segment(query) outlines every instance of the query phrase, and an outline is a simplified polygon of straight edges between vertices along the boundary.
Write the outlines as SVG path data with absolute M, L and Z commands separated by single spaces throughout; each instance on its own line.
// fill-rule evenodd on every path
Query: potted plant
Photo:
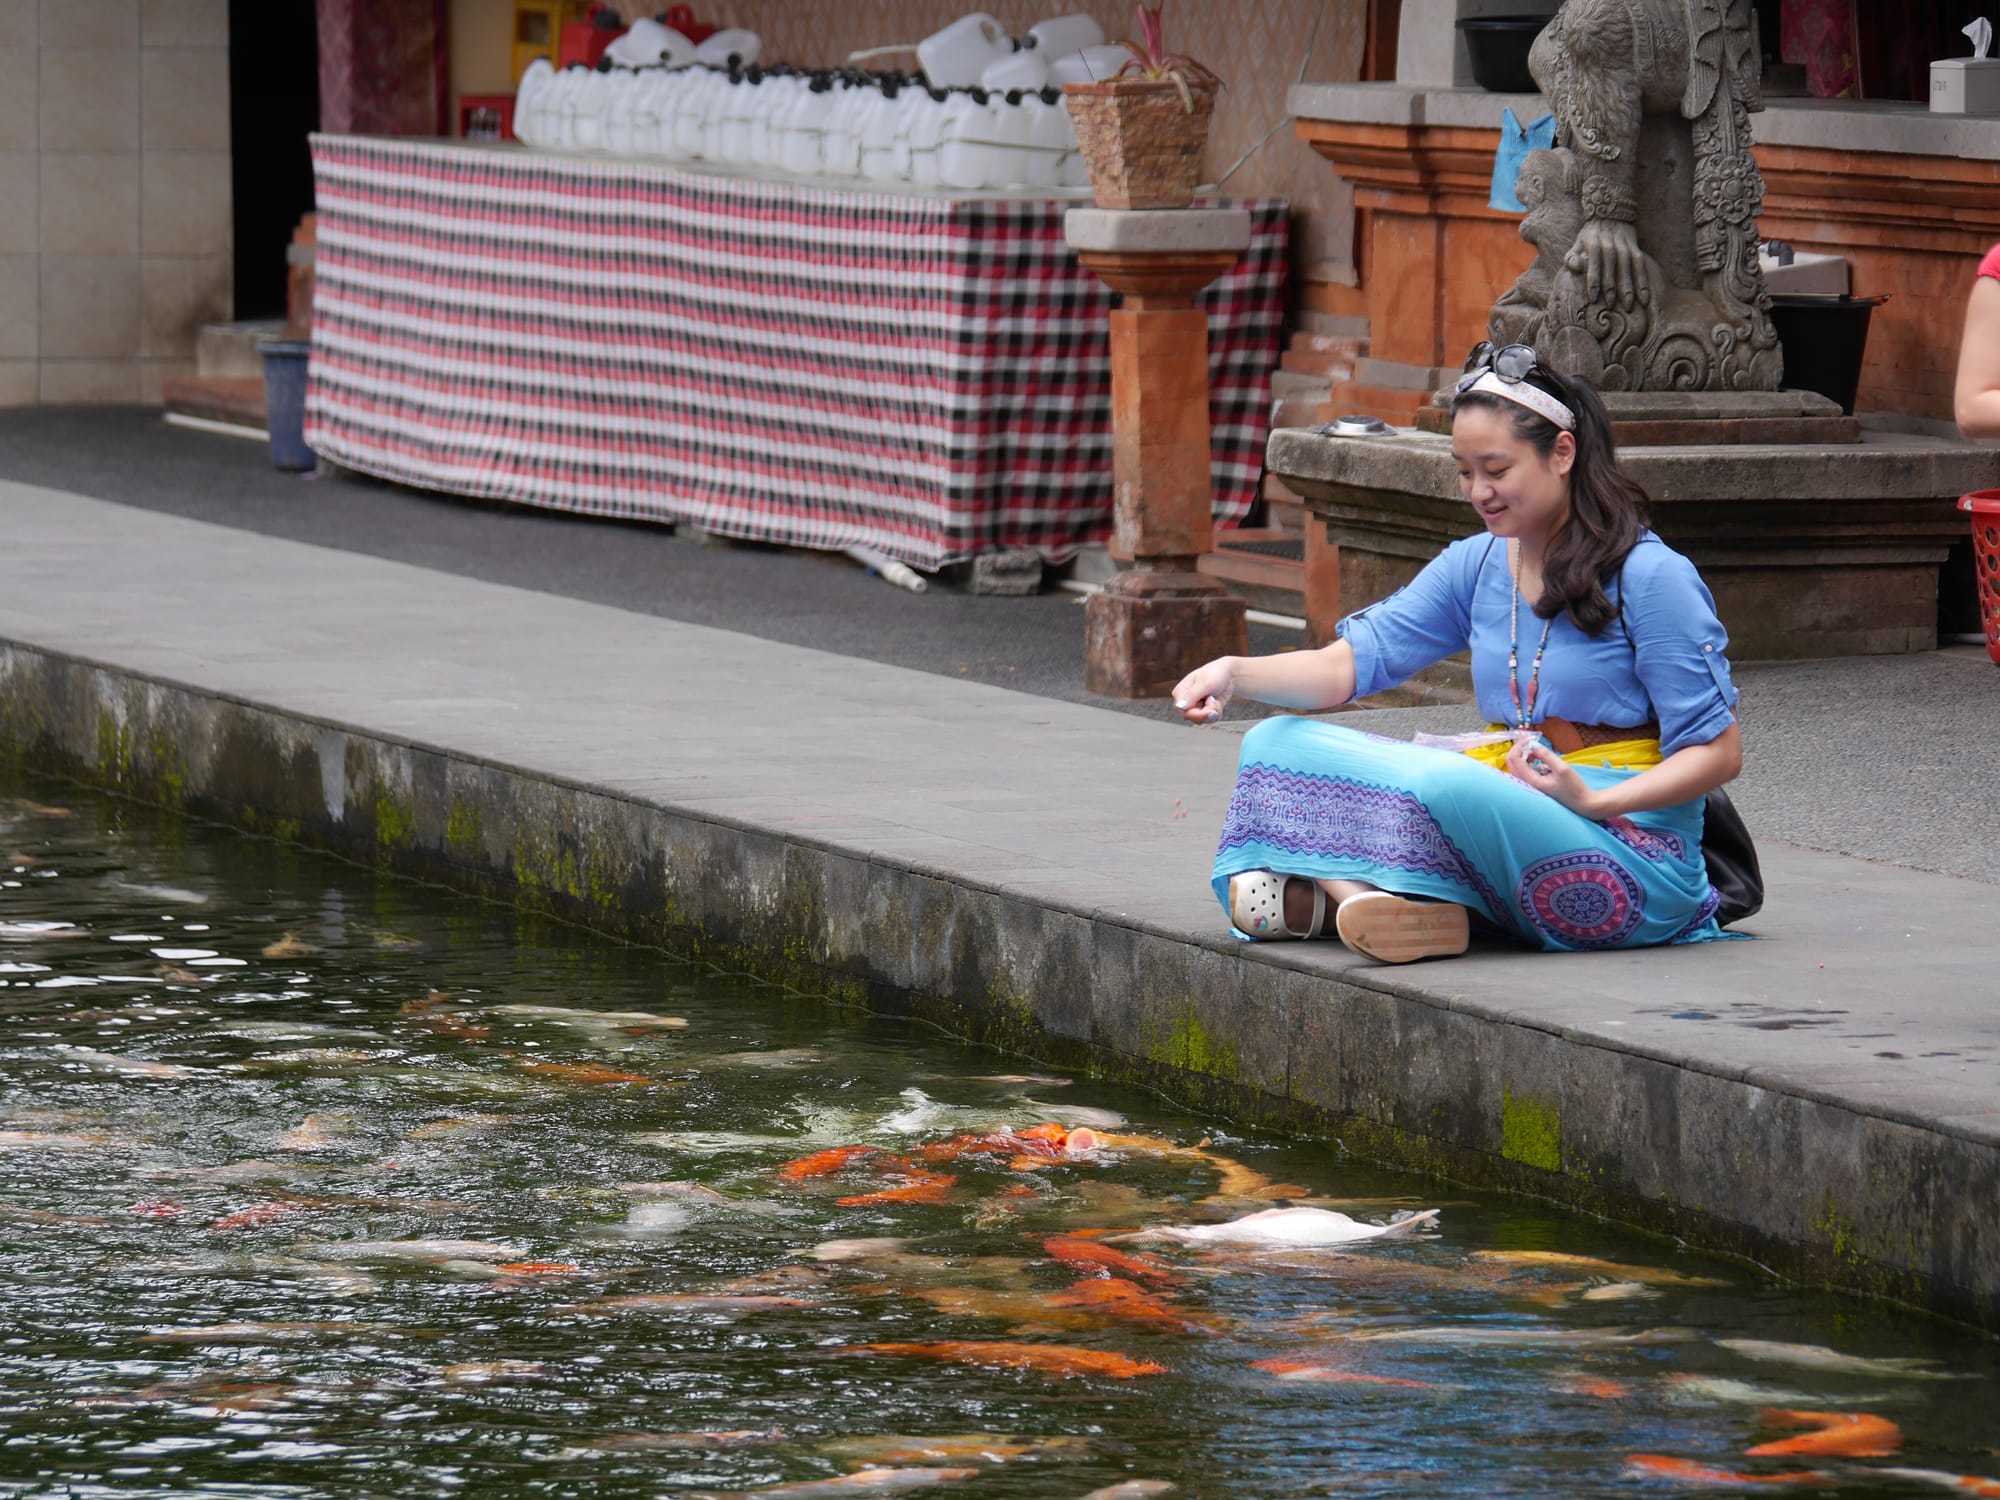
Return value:
M 1185 208 L 1192 202 L 1220 79 L 1208 67 L 1185 56 L 1164 51 L 1161 4 L 1134 7 L 1141 40 L 1124 42 L 1131 55 L 1116 75 L 1105 81 L 1064 84 L 1064 94 L 1098 207 L 1112 209 Z

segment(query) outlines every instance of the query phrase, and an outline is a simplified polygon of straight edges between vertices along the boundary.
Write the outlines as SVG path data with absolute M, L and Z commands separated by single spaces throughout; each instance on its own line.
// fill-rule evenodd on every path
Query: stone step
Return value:
M 255 378 L 191 376 L 169 377 L 162 382 L 162 400 L 167 412 L 248 427 L 263 428 L 266 422 L 265 388 L 261 372 Z
M 1304 541 L 1300 534 L 1269 527 L 1217 531 L 1215 550 L 1199 557 L 1198 571 L 1222 582 L 1251 608 L 1294 617 L 1303 617 L 1305 580 Z
M 286 326 L 283 320 L 251 320 L 203 325 L 197 335 L 196 376 L 235 379 L 262 378 L 262 363 L 255 346 L 259 339 L 282 336 Z

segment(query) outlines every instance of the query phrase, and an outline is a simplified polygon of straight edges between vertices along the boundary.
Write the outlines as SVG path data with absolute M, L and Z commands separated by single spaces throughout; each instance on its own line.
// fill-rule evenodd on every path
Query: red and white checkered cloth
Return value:
M 1113 298 L 1064 243 L 1062 202 L 902 196 L 686 173 L 648 162 L 549 155 L 515 148 L 319 135 L 312 139 L 317 185 L 316 295 L 306 438 L 317 452 L 350 468 L 427 488 L 610 516 L 688 522 L 723 535 L 824 549 L 865 546 L 924 569 L 1011 547 L 1059 555 L 1109 531 L 1111 452 L 1107 314 Z M 1279 358 L 1288 221 L 1283 201 L 1254 202 L 1252 244 L 1238 265 L 1208 288 L 1215 517 L 1232 523 L 1252 505 L 1270 416 L 1269 377 Z

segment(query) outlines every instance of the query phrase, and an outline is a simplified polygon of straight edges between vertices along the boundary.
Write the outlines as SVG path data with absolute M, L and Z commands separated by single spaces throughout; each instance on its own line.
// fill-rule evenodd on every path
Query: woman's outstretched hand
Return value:
M 1208 724 L 1219 720 L 1234 691 L 1232 659 L 1225 657 L 1208 662 L 1187 675 L 1173 688 L 1173 704 L 1189 723 Z
M 1557 752 L 1538 740 L 1517 742 L 1506 758 L 1505 769 L 1510 775 L 1550 797 L 1564 807 L 1585 817 L 1596 817 L 1591 807 L 1592 790 L 1579 774 Z

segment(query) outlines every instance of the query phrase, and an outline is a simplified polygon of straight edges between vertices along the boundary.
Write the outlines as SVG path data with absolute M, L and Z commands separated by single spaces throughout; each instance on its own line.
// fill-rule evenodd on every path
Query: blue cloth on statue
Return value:
M 1635 726 L 1657 721 L 1662 755 L 1715 739 L 1730 725 L 1738 695 L 1726 661 L 1727 635 L 1715 612 L 1713 599 L 1692 563 L 1647 530 L 1605 587 L 1623 617 L 1597 636 L 1587 636 L 1563 614 L 1551 621 L 1533 717 L 1561 717 L 1580 724 Z M 1339 622 L 1337 629 L 1355 652 L 1358 698 L 1377 693 L 1454 654 L 1471 651 L 1473 683 L 1480 709 L 1490 723 L 1514 722 L 1507 667 L 1511 615 L 1524 675 L 1545 624 L 1515 592 L 1504 543 L 1483 531 L 1450 545 L 1401 590 Z
M 1518 214 L 1526 212 L 1526 206 L 1516 197 L 1515 186 L 1521 166 L 1533 150 L 1553 147 L 1557 122 L 1552 114 L 1544 115 L 1524 128 L 1509 107 L 1504 109 L 1492 179 L 1489 205 L 1495 209 Z
M 1361 881 L 1392 892 L 1461 903 L 1519 940 L 1549 950 L 1590 950 L 1705 941 L 1726 937 L 1714 920 L 1718 904 L 1701 854 L 1703 800 L 1595 823 L 1499 770 L 1449 750 L 1413 744 L 1318 720 L 1278 715 L 1247 732 L 1214 868 L 1213 889 L 1227 910 L 1229 875 L 1254 870 Z M 1640 772 L 1580 765 L 1577 773 L 1593 786 L 1611 784 Z

